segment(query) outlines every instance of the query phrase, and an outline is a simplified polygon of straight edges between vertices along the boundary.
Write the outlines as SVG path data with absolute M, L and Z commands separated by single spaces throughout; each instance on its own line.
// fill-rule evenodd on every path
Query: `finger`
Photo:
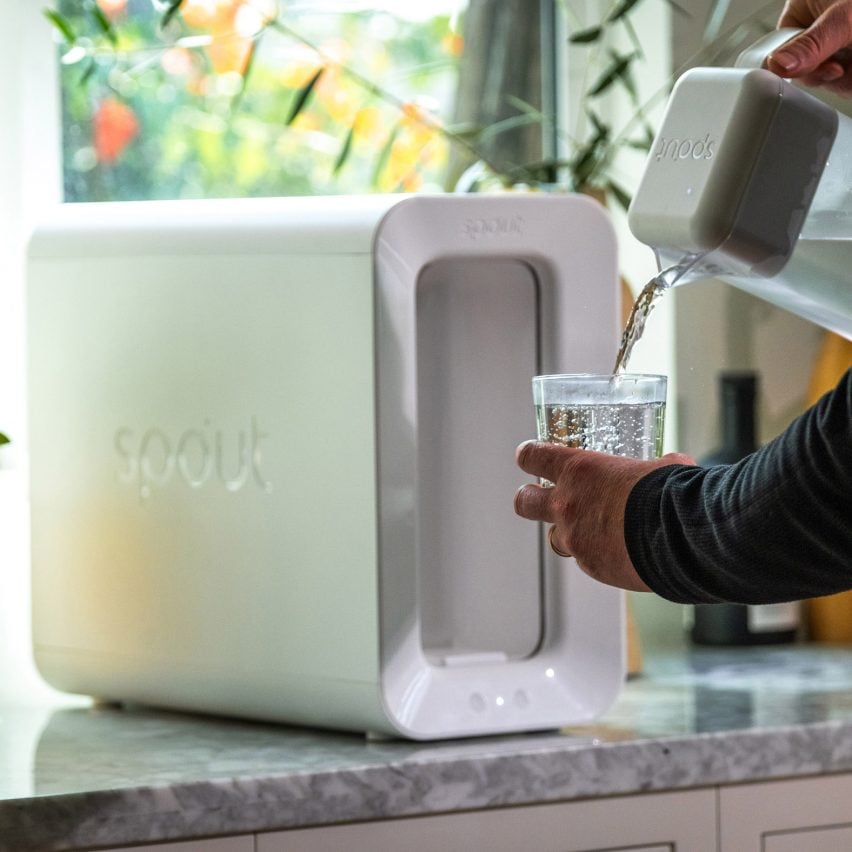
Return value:
M 516 461 L 520 468 L 526 472 L 555 482 L 568 457 L 575 453 L 584 451 L 546 442 L 528 441 L 520 444 L 516 451 Z
M 852 22 L 844 4 L 836 3 L 831 6 L 803 33 L 791 39 L 783 45 L 768 58 L 767 67 L 779 74 L 800 77 L 811 73 L 838 51 L 849 46 L 852 41 Z
M 852 90 L 852 65 L 848 66 L 842 70 L 841 74 L 828 73 L 823 75 L 822 71 L 827 66 L 823 65 L 812 75 L 800 78 L 801 82 L 808 86 L 820 86 L 827 90 L 842 96 L 848 96 Z
M 840 78 L 834 81 L 823 84 L 823 88 L 838 95 L 848 98 L 852 95 L 852 68 Z
M 553 489 L 535 484 L 528 484 L 518 489 L 514 498 L 514 507 L 516 514 L 525 519 L 554 522 Z
M 845 67 L 835 60 L 830 59 L 819 66 L 814 73 L 821 81 L 823 84 L 838 81 L 845 73 Z
M 833 60 L 828 60 L 820 65 L 812 72 L 798 78 L 804 85 L 814 87 L 836 82 L 845 75 L 846 69 L 840 63 Z

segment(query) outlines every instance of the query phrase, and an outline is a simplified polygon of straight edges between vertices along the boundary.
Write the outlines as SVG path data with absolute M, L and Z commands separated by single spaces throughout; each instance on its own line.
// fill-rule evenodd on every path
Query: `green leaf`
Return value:
M 608 136 L 610 131 L 609 127 L 603 124 L 599 117 L 589 108 L 586 113 L 595 130 L 598 137 L 604 138 Z
M 641 41 L 632 23 L 629 19 L 624 19 L 623 25 L 628 34 L 635 53 L 640 57 L 644 57 Z
M 601 26 L 594 26 L 574 33 L 568 38 L 569 43 L 576 44 L 581 44 L 592 43 L 598 41 L 602 35 L 603 29 Z
M 606 183 L 606 189 L 616 200 L 622 208 L 626 211 L 628 210 L 631 200 L 631 196 L 621 187 L 611 180 Z
M 476 124 L 469 122 L 462 123 L 445 126 L 445 130 L 448 136 L 461 141 L 475 142 L 484 129 L 482 125 Z
M 288 127 L 295 119 L 305 107 L 309 98 L 325 69 L 324 66 L 318 69 L 307 83 L 297 93 L 290 111 L 285 123 Z
M 598 164 L 598 160 L 597 147 L 590 145 L 580 152 L 578 157 L 572 164 L 571 172 L 575 191 L 579 191 L 588 183 Z
M 521 112 L 536 116 L 542 120 L 544 120 L 545 116 L 540 109 L 529 102 L 513 94 L 506 95 L 506 101 Z
M 104 36 L 106 36 L 113 46 L 116 46 L 118 40 L 117 35 L 110 21 L 97 3 L 93 3 L 89 10 L 98 28 Z
M 398 122 L 392 129 L 380 151 L 374 167 L 371 180 L 371 184 L 373 188 L 377 188 L 379 184 L 379 180 L 388 160 L 393 145 L 400 131 L 401 124 Z
M 596 97 L 608 90 L 616 81 L 623 80 L 631 64 L 637 56 L 633 53 L 622 56 L 612 51 L 613 61 L 601 74 L 587 93 L 587 97 Z
M 579 190 L 587 183 L 604 158 L 603 154 L 608 137 L 608 132 L 598 131 L 585 145 L 578 150 L 577 155 L 570 166 L 575 188 Z
M 351 152 L 354 138 L 354 125 L 348 131 L 343 144 L 333 167 L 332 173 L 335 177 L 340 171 L 346 162 Z
M 76 36 L 73 29 L 68 21 L 57 11 L 50 9 L 44 9 L 43 14 L 62 35 L 65 41 L 73 44 L 76 40 Z
M 638 91 L 633 73 L 629 65 L 625 68 L 623 73 L 619 75 L 619 80 L 627 91 L 633 103 L 638 105 Z
M 185 0 L 166 0 L 167 4 L 167 7 L 161 18 L 160 25 L 161 29 L 166 29 L 180 9 L 184 1 Z
M 10 439 L 4 433 L 0 432 L 0 445 L 2 445 L 10 443 Z
M 605 22 L 610 23 L 617 21 L 622 18 L 632 10 L 640 0 L 621 0 L 611 13 L 607 17 Z
M 80 77 L 80 85 L 86 85 L 95 73 L 97 65 L 93 57 L 89 56 L 87 60 L 86 65 Z
M 522 114 L 503 119 L 485 127 L 480 134 L 478 141 L 483 142 L 491 139 L 501 134 L 517 128 L 541 123 L 544 116 L 532 114 Z
M 250 75 L 254 67 L 254 63 L 258 50 L 260 39 L 260 35 L 258 38 L 251 42 L 244 69 L 241 76 L 240 86 L 239 90 L 235 95 L 230 104 L 230 110 L 232 114 L 236 113 L 239 109 L 246 91 Z
M 652 146 L 647 139 L 630 139 L 624 143 L 627 147 L 644 152 L 648 152 Z
M 644 137 L 639 139 L 630 139 L 625 143 L 628 147 L 646 152 L 652 148 L 654 142 L 655 136 L 653 129 L 647 123 L 643 125 Z

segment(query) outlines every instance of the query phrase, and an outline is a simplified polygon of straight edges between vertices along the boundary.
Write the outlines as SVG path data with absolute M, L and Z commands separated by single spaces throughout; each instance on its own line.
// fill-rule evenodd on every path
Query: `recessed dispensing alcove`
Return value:
M 536 435 L 529 379 L 538 372 L 538 280 L 530 264 L 515 258 L 442 258 L 423 268 L 416 284 L 417 432 L 417 559 L 419 612 L 422 648 L 432 664 L 448 665 L 522 658 L 534 653 L 543 635 L 542 574 L 538 527 L 515 516 L 512 497 L 523 478 L 513 459 L 517 444 Z

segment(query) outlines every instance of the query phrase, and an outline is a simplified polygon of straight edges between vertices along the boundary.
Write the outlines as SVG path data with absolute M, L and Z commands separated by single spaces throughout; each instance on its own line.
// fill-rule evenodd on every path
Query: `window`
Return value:
M 66 201 L 452 190 L 472 162 L 487 160 L 496 172 L 544 157 L 542 43 L 537 3 L 482 0 L 429 0 L 419 3 L 390 0 L 368 4 L 350 0 L 280 3 L 262 0 L 62 0 L 53 16 L 62 37 L 62 101 L 64 196 Z M 552 1 L 541 5 L 553 15 Z

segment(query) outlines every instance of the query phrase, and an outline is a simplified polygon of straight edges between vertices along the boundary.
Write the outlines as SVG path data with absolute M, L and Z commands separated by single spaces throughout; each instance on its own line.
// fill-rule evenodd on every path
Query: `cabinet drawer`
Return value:
M 852 847 L 852 774 L 839 774 L 818 777 L 723 787 L 720 791 L 720 847 L 722 852 L 802 852 L 848 852 Z
M 331 849 L 344 849 L 349 852 L 435 852 L 517 852 L 522 849 L 540 852 L 616 852 L 628 848 L 633 852 L 716 852 L 716 803 L 714 790 L 695 790 L 682 792 L 605 798 L 594 800 L 499 809 L 258 834 L 256 852 L 327 852 Z

